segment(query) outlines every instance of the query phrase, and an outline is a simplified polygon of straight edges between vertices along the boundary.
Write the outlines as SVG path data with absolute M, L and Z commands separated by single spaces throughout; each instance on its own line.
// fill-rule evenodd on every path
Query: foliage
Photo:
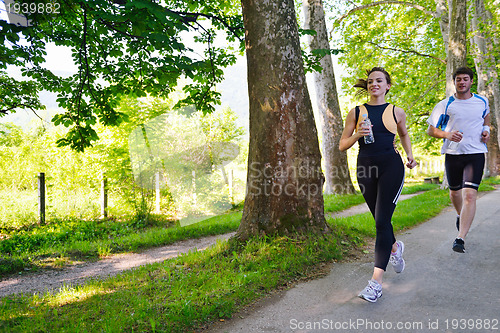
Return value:
M 7 194 L 0 210 L 0 226 L 9 225 L 30 225 L 37 221 L 36 213 L 37 203 L 36 193 L 38 172 L 44 172 L 46 176 L 48 203 L 47 213 L 49 218 L 71 218 L 94 219 L 100 216 L 99 201 L 102 174 L 106 176 L 108 181 L 109 215 L 117 217 L 135 215 L 135 220 L 147 224 L 154 200 L 154 192 L 149 188 L 140 187 L 134 178 L 129 151 L 129 134 L 136 128 L 161 115 L 178 119 L 179 126 L 174 129 L 178 137 L 185 136 L 184 149 L 195 148 L 193 137 L 198 136 L 204 144 L 209 140 L 226 142 L 230 141 L 242 146 L 240 139 L 243 130 L 235 125 L 236 114 L 226 107 L 207 115 L 203 115 L 200 111 L 187 115 L 180 115 L 173 108 L 176 101 L 153 98 L 128 98 L 123 98 L 117 110 L 128 117 L 129 121 L 116 127 L 95 126 L 101 139 L 83 154 L 66 147 L 58 147 L 53 143 L 66 133 L 59 128 L 50 127 L 34 129 L 30 132 L 24 132 L 14 125 L 4 124 L 0 125 L 0 168 L 3 172 L 3 176 L 0 180 L 0 191 Z M 162 188 L 161 193 L 161 213 L 171 216 L 175 213 L 172 194 L 168 188 Z M 161 143 L 170 154 L 182 147 L 169 141 Z M 192 133 L 185 128 L 188 123 L 201 127 L 199 133 Z M 219 201 L 222 195 L 216 196 L 214 192 L 211 199 Z M 243 163 L 245 157 L 239 157 L 238 163 Z
M 385 4 L 356 11 L 334 25 L 338 38 L 335 42 L 344 51 L 339 58 L 341 63 L 346 67 L 349 74 L 343 81 L 343 90 L 350 93 L 354 91 L 353 86 L 357 78 L 364 78 L 366 74 L 365 70 L 378 66 L 385 67 L 392 76 L 393 84 L 387 98 L 392 103 L 402 107 L 406 111 L 413 141 L 419 143 L 427 150 L 433 145 L 432 151 L 439 151 L 435 146 L 439 144 L 436 139 L 431 141 L 425 134 L 426 119 L 437 102 L 445 97 L 446 57 L 443 39 L 437 19 L 423 11 L 404 5 L 389 5 Z M 433 0 L 413 2 L 424 7 L 429 11 L 434 11 L 436 6 Z M 357 1 L 357 5 L 367 4 L 371 1 Z
M 149 94 L 166 98 L 173 90 L 181 78 L 189 79 L 190 83 L 185 86 L 186 102 L 194 105 L 205 113 L 214 110 L 214 104 L 219 103 L 219 94 L 212 89 L 221 79 L 223 74 L 221 69 L 235 62 L 235 57 L 227 47 L 214 47 L 214 40 L 218 32 L 227 31 L 227 40 L 234 41 L 243 37 L 242 23 L 235 0 L 216 1 L 136 0 L 132 1 L 86 0 L 69 1 L 61 0 L 59 13 L 30 13 L 26 15 L 31 24 L 23 27 L 0 21 L 0 70 L 5 70 L 8 64 L 21 67 L 23 74 L 28 80 L 18 81 L 5 75 L 5 71 L 0 72 L 1 87 L 17 87 L 1 95 L 11 97 L 0 100 L 0 110 L 11 112 L 20 107 L 41 109 L 36 93 L 42 89 L 57 93 L 57 102 L 66 112 L 53 116 L 54 125 L 62 125 L 70 129 L 58 140 L 59 146 L 67 146 L 82 151 L 99 138 L 94 128 L 98 122 L 104 125 L 118 125 L 127 117 L 116 109 L 122 96 L 129 95 L 140 97 Z M 44 68 L 45 47 L 50 42 L 71 48 L 73 61 L 78 67 L 77 73 L 66 77 Z M 188 32 L 197 34 L 193 46 L 186 43 Z M 205 46 L 200 55 L 194 44 Z M 28 3 L 32 0 L 19 0 L 20 4 Z

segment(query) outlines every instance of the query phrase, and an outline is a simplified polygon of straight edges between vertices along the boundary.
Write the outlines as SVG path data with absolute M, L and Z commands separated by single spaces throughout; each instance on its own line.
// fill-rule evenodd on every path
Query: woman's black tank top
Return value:
M 392 118 L 397 123 L 394 111 L 394 106 L 386 110 L 389 103 L 373 106 L 365 103 L 364 105 L 368 112 L 368 116 L 373 126 L 373 131 L 375 142 L 368 144 L 364 144 L 364 136 L 358 140 L 359 146 L 359 151 L 358 156 L 371 156 L 398 153 L 395 146 L 395 134 L 388 130 L 383 120 L 383 116 L 384 112 L 392 112 L 392 117 L 388 118 L 392 121 Z M 356 106 L 356 124 L 358 121 L 360 111 L 358 106 Z M 388 119 L 387 114 L 385 119 Z

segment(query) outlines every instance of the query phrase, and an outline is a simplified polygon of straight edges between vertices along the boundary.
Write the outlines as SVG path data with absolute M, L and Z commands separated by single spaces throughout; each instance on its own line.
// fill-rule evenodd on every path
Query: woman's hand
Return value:
M 364 122 L 361 122 L 357 128 L 357 133 L 360 137 L 364 136 L 368 136 L 369 135 L 371 131 L 371 127 L 373 127 L 373 125 L 368 125 Z
M 418 163 L 416 161 L 413 157 L 408 157 L 408 163 L 407 161 L 406 165 L 409 169 L 413 169 Z

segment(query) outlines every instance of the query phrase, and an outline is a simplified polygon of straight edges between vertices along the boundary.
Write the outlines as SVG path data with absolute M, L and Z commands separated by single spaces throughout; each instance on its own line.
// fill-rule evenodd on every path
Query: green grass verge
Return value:
M 338 212 L 346 209 L 356 205 L 362 204 L 365 202 L 363 197 L 361 193 L 355 193 L 357 194 L 341 195 L 324 195 L 324 206 L 325 212 Z M 437 184 L 411 183 L 406 183 L 403 189 L 402 194 L 411 194 L 424 191 L 427 191 L 438 188 L 440 186 Z
M 6 297 L 0 300 L 0 331 L 6 332 L 186 332 L 221 318 L 228 318 L 238 309 L 253 302 L 270 291 L 285 287 L 292 281 L 308 277 L 320 262 L 327 262 L 341 257 L 340 238 L 346 247 L 354 246 L 349 239 L 353 234 L 342 234 L 339 229 L 335 234 L 322 236 L 312 235 L 292 239 L 283 237 L 250 240 L 244 247 L 239 248 L 228 242 L 221 242 L 205 251 L 192 253 L 161 263 L 142 267 L 103 281 L 91 281 L 80 287 L 68 287 L 56 294 L 48 294 L 39 297 L 19 296 Z
M 5 239 L 0 242 L 0 276 L 27 269 L 37 269 L 54 262 L 48 259 L 62 259 L 69 260 L 90 259 L 115 253 L 129 252 L 147 248 L 171 244 L 178 241 L 226 233 L 236 230 L 241 219 L 241 212 L 230 212 L 185 227 L 173 226 L 171 221 L 155 222 L 148 226 L 138 226 L 136 222 L 89 220 L 91 221 L 67 220 L 40 226 L 34 226 L 27 230 L 22 230 Z
M 393 225 L 395 232 L 423 222 L 438 214 L 444 208 L 450 204 L 447 190 L 434 189 L 423 193 L 403 201 L 399 201 L 393 216 Z M 375 227 L 374 220 L 370 212 L 352 216 L 327 219 L 333 228 L 340 227 L 355 230 L 366 236 L 374 237 L 376 232 Z
M 157 246 L 167 245 L 182 240 L 226 233 L 235 231 L 238 227 L 242 213 L 238 211 L 232 211 L 226 214 L 220 215 L 192 225 L 182 227 L 169 220 L 158 218 L 154 218 L 147 222 L 132 220 L 84 220 L 74 219 L 52 220 L 45 225 L 26 225 L 21 228 L 4 226 L 1 231 L 5 238 L 0 243 L 0 276 L 26 270 L 36 270 L 44 266 L 59 267 L 74 260 L 90 260 L 116 253 L 130 252 Z M 364 200 L 361 194 L 343 196 L 333 195 L 325 195 L 325 212 L 337 212 L 355 205 L 363 204 Z M 407 183 L 403 190 L 403 194 L 408 194 L 435 189 L 440 186 L 433 184 Z M 489 179 L 484 181 L 480 189 L 488 190 L 493 189 L 492 184 L 500 183 L 499 176 L 495 179 Z M 343 223 L 364 225 L 363 221 L 351 222 L 351 219 L 370 220 L 370 214 L 349 218 Z

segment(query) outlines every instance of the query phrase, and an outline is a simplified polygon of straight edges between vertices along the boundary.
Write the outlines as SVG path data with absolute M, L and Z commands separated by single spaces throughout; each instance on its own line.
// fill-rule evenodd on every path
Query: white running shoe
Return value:
M 396 273 L 402 273 L 405 267 L 405 262 L 403 258 L 404 247 L 404 243 L 401 241 L 397 241 L 396 243 L 398 247 L 396 253 L 391 253 L 391 255 L 389 260 L 393 267 Z
M 373 303 L 377 301 L 382 295 L 382 287 L 377 281 L 372 279 L 368 281 L 368 285 L 365 288 L 358 296 L 359 297 L 365 300 Z

